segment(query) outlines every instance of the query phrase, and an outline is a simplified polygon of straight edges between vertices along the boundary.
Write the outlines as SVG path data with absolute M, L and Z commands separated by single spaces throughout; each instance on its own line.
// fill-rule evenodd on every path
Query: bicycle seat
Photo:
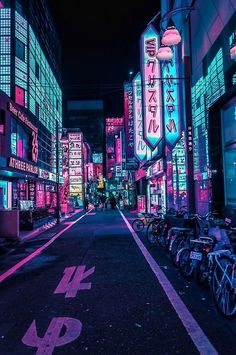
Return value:
M 206 245 L 212 243 L 214 242 L 211 240 L 197 239 L 191 239 L 191 242 L 193 243 L 204 244 Z
M 152 213 L 143 213 L 143 216 L 147 218 L 150 218 L 154 216 Z
M 178 227 L 172 227 L 171 230 L 178 232 L 191 232 L 193 229 L 192 228 Z

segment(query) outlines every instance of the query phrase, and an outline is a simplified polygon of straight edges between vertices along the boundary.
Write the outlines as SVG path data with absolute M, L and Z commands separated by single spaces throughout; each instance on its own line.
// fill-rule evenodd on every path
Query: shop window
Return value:
M 23 106 L 25 106 L 25 90 L 22 88 L 16 85 L 15 88 L 15 102 L 20 105 Z
M 38 119 L 39 117 L 39 105 L 36 101 L 35 106 L 35 114 Z
M 30 133 L 19 123 L 12 116 L 11 127 L 11 154 L 15 155 L 20 158 L 27 159 L 25 160 L 30 160 L 31 157 L 30 152 Z
M 18 39 L 16 37 L 15 42 L 16 49 L 15 47 L 16 55 L 17 57 L 23 61 L 25 61 L 25 47 L 24 43 L 23 43 Z

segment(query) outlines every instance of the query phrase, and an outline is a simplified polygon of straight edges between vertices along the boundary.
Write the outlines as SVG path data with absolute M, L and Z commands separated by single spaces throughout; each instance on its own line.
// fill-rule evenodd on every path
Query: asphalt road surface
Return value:
M 145 233 L 135 234 L 129 224 L 134 216 L 128 212 L 112 211 L 92 211 L 88 213 L 83 212 L 35 238 L 20 245 L 0 257 L 0 355 L 48 354 L 98 354 L 111 355 L 128 354 L 132 355 L 171 354 L 236 354 L 236 320 L 226 320 L 217 312 L 208 287 L 200 288 L 192 281 L 186 281 L 181 277 L 164 251 L 155 246 L 149 246 L 145 239 Z

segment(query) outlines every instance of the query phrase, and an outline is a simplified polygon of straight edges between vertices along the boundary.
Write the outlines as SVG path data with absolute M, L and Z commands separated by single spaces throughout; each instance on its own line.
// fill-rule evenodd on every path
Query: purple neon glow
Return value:
M 160 76 L 160 63 L 157 59 L 156 56 L 160 43 L 160 38 L 157 32 L 153 26 L 149 25 L 142 35 L 141 38 L 141 61 L 142 65 L 141 70 L 143 91 L 142 89 L 143 101 L 143 110 L 144 132 L 144 139 L 150 147 L 152 149 L 156 148 L 158 144 L 162 138 L 163 134 L 162 113 L 161 107 L 162 107 L 161 89 Z
M 146 158 L 147 150 L 147 145 L 145 141 L 144 143 L 143 136 L 143 128 L 142 107 L 142 92 L 141 77 L 140 73 L 138 73 L 133 80 L 133 102 L 134 124 L 134 153 L 138 160 L 141 162 Z

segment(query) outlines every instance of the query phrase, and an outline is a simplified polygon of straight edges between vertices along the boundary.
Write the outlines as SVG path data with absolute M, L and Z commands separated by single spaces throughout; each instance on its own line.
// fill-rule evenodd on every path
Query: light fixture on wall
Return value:
M 181 37 L 179 32 L 173 24 L 172 26 L 168 26 L 164 33 L 161 41 L 163 45 L 167 46 L 171 46 L 176 45 L 181 42 Z
M 160 45 L 162 46 L 158 49 L 157 54 L 156 56 L 159 61 L 167 61 L 172 59 L 173 57 L 173 52 L 170 47 L 164 45 Z

